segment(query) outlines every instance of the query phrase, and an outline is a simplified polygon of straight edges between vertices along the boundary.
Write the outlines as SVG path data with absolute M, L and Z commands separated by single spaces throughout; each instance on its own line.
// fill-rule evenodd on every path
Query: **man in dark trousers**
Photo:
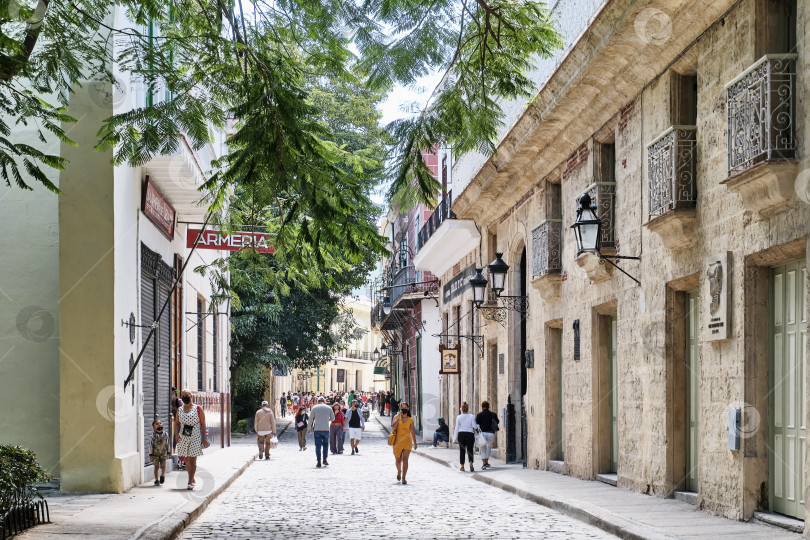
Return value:
M 286 393 L 282 393 L 282 395 L 280 399 L 280 410 L 281 416 L 282 418 L 286 416 L 286 410 L 287 400 Z
M 389 404 L 390 402 L 391 420 L 393 424 L 393 420 L 397 415 L 393 411 L 397 411 L 400 403 L 400 402 L 401 401 L 396 399 L 394 394 L 392 393 L 390 397 Z

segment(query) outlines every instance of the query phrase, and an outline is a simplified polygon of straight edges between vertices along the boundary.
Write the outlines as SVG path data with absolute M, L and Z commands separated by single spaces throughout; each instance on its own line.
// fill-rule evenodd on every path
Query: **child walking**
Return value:
M 167 435 L 164 431 L 162 423 L 158 420 L 155 420 L 152 425 L 153 429 L 153 434 L 151 438 L 151 450 L 149 454 L 154 466 L 155 485 L 160 485 L 164 483 L 165 479 L 166 462 L 168 456 L 169 440 Z

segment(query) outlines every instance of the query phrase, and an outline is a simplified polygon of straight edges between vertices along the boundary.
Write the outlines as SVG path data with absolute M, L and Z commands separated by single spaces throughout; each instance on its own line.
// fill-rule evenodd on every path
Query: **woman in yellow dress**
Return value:
M 396 437 L 393 446 L 393 451 L 396 459 L 397 475 L 397 481 L 401 480 L 401 484 L 407 484 L 406 477 L 408 470 L 408 461 L 411 448 L 411 441 L 413 450 L 417 450 L 417 441 L 415 433 L 413 420 L 410 415 L 409 406 L 406 402 L 400 405 L 400 414 L 396 415 L 392 423 L 392 429 L 396 431 Z

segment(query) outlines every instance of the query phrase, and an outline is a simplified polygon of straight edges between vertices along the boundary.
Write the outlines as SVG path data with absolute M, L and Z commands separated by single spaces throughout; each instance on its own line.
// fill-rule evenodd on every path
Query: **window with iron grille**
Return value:
M 204 363 L 204 324 L 203 320 L 204 312 L 204 300 L 198 296 L 197 303 L 197 390 L 204 391 L 204 379 L 203 375 Z
M 404 237 L 400 242 L 399 264 L 400 268 L 405 268 L 408 264 L 408 248 L 407 233 Z

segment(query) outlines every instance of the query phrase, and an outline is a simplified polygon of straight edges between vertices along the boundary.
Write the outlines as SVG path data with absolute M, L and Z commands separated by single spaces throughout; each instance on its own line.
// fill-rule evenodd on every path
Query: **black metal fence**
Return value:
M 452 191 L 449 191 L 445 197 L 439 202 L 430 218 L 429 218 L 418 232 L 417 245 L 417 252 L 424 246 L 432 235 L 441 225 L 447 219 L 455 219 L 456 217 L 450 208 L 452 204 Z
M 8 508 L 0 508 L 0 539 L 5 539 L 20 533 L 29 528 L 42 523 L 50 523 L 49 509 L 47 502 L 43 499 L 32 500 L 27 490 L 21 490 L 8 496 L 4 494 L 3 499 L 12 501 Z

